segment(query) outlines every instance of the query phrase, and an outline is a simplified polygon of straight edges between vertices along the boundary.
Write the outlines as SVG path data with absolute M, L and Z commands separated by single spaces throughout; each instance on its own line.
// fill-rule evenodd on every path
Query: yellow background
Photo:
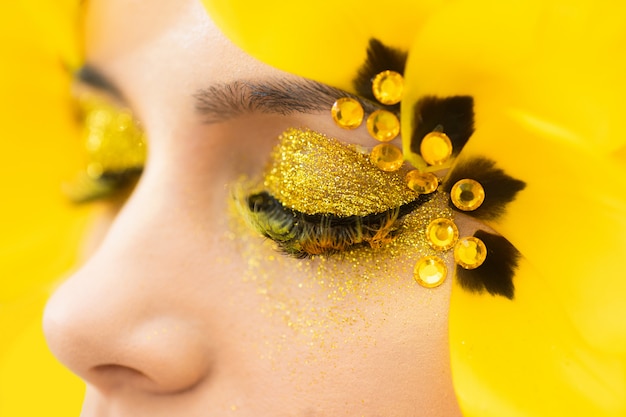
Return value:
M 41 317 L 45 303 L 56 283 L 76 264 L 77 248 L 89 214 L 88 209 L 73 207 L 64 198 L 60 190 L 61 184 L 75 174 L 80 164 L 78 141 L 69 93 L 71 68 L 75 68 L 79 61 L 79 47 L 76 36 L 78 8 L 75 1 L 2 1 L 0 7 L 0 308 L 0 417 L 37 416 L 78 416 L 84 388 L 82 382 L 63 368 L 48 351 L 41 328 Z

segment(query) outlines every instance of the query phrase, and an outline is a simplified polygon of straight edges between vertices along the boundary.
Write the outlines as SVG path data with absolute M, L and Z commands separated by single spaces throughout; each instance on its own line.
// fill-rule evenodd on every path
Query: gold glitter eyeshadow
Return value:
M 125 109 L 119 109 L 103 100 L 95 98 L 91 100 L 85 100 L 82 104 L 85 115 L 84 143 L 88 156 L 87 174 L 92 178 L 97 180 L 103 172 L 122 171 L 130 168 L 143 167 L 146 157 L 146 139 L 143 132 L 130 111 Z
M 73 203 L 82 203 L 113 196 L 116 191 L 120 191 L 133 184 L 138 177 L 145 163 L 147 151 L 147 143 L 145 134 L 139 123 L 128 109 L 118 107 L 105 98 L 98 95 L 85 93 L 78 100 L 79 110 L 83 120 L 82 138 L 85 155 L 85 166 L 83 171 L 79 172 L 74 180 L 63 185 L 63 192 Z
M 308 214 L 328 213 L 338 216 L 366 215 L 383 212 L 414 200 L 419 195 L 408 188 L 405 181 L 407 171 L 402 169 L 394 172 L 384 172 L 370 162 L 369 156 L 358 151 L 356 146 L 346 145 L 321 133 L 303 129 L 289 128 L 279 138 L 279 143 L 271 153 L 271 160 L 264 179 L 264 187 L 286 207 Z

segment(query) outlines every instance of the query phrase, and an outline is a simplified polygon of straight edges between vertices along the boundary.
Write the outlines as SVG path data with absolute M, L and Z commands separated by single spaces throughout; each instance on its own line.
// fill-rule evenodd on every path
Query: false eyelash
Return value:
M 473 235 L 484 242 L 488 252 L 485 262 L 478 268 L 470 270 L 465 269 L 458 265 L 456 268 L 456 278 L 461 287 L 470 292 L 477 293 L 481 293 L 485 291 L 494 296 L 502 296 L 510 300 L 514 300 L 515 288 L 513 279 L 521 257 L 521 253 L 516 249 L 514 245 L 505 238 L 479 229 Z
M 64 184 L 63 189 L 64 193 L 70 201 L 76 204 L 82 204 L 100 200 L 115 198 L 118 194 L 122 194 L 136 183 L 143 171 L 143 167 L 135 167 L 117 171 L 106 171 L 100 175 L 97 179 L 92 178 L 85 173 L 81 174 L 70 183 Z
M 443 98 L 432 96 L 425 96 L 418 101 L 414 106 L 412 119 L 411 123 L 414 128 L 411 138 L 410 147 L 412 152 L 419 153 L 422 139 L 429 133 L 440 128 L 444 131 L 451 141 L 453 146 L 453 155 L 458 155 L 474 132 L 475 128 L 474 99 L 470 96 L 452 96 Z
M 397 233 L 400 224 L 399 219 L 430 200 L 434 194 L 426 195 L 420 195 L 416 200 L 384 212 L 363 216 L 356 216 L 341 217 L 330 214 L 320 214 L 310 215 L 284 207 L 282 203 L 268 193 L 264 191 L 247 195 L 240 206 L 244 211 L 244 215 L 252 225 L 256 229 L 264 236 L 276 242 L 281 251 L 297 258 L 305 258 L 313 255 L 326 254 L 336 254 L 352 248 L 367 245 L 371 247 L 377 247 L 392 240 Z
M 467 160 L 461 161 L 455 165 L 442 185 L 443 190 L 449 193 L 456 182 L 464 178 L 471 178 L 479 182 L 483 187 L 485 191 L 486 199 L 478 209 L 464 213 L 472 217 L 483 220 L 493 220 L 503 215 L 508 204 L 515 200 L 518 193 L 525 189 L 526 183 L 507 174 L 504 170 L 496 167 L 495 161 L 484 157 L 475 157 Z M 458 210 L 450 201 L 449 204 L 450 208 L 454 210 Z

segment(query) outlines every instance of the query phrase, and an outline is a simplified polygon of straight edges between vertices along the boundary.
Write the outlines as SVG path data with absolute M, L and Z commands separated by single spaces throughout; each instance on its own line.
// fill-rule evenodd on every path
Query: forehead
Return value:
M 193 46 L 194 41 L 201 38 L 205 40 L 212 35 L 211 43 L 226 42 L 212 26 L 201 6 L 195 0 L 157 0 L 153 1 L 91 0 L 86 7 L 85 16 L 85 39 L 88 58 L 99 63 L 108 63 L 124 57 L 143 53 L 148 55 L 156 48 L 174 44 L 188 48 Z
M 191 98 L 195 92 L 211 84 L 232 81 L 236 79 L 255 79 L 277 75 L 277 71 L 251 58 L 226 39 L 209 18 L 202 4 L 195 0 L 91 0 L 86 7 L 84 24 L 86 56 L 87 62 L 96 67 L 120 89 L 129 100 L 131 106 L 140 113 L 148 112 L 150 108 L 167 105 L 169 109 L 186 105 L 193 109 Z

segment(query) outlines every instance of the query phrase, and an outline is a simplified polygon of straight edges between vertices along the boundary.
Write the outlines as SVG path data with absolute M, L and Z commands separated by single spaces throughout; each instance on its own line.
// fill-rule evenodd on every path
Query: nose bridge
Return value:
M 170 393 L 189 389 L 208 375 L 211 363 L 210 342 L 195 326 L 193 318 L 185 305 L 185 291 L 172 285 L 172 280 L 182 275 L 169 247 L 177 228 L 166 225 L 171 207 L 159 204 L 156 198 L 143 199 L 150 194 L 138 191 L 114 222 L 109 233 L 98 250 L 87 264 L 61 286 L 49 301 L 44 316 L 44 329 L 51 350 L 64 364 L 88 382 L 105 392 L 124 387 L 158 393 Z

